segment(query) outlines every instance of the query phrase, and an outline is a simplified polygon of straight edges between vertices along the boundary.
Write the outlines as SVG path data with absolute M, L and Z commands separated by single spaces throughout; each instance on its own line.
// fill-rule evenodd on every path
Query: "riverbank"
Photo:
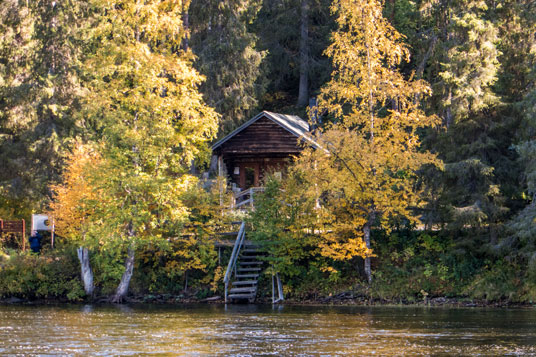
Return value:
M 487 255 L 469 260 L 464 257 L 453 259 L 449 252 L 461 253 L 450 248 L 444 252 L 433 244 L 446 243 L 437 236 L 433 243 L 420 240 L 397 247 L 389 246 L 395 238 L 384 239 L 377 239 L 377 253 L 387 258 L 373 260 L 374 275 L 371 285 L 367 284 L 360 269 L 362 263 L 357 259 L 351 263 L 338 261 L 335 271 L 324 271 L 316 259 L 308 258 L 293 264 L 294 270 L 280 273 L 287 305 L 366 306 L 436 306 L 469 307 L 531 307 L 536 299 L 536 285 L 529 269 L 522 270 L 520 266 L 500 261 L 492 261 Z M 89 302 L 106 303 L 114 292 L 122 273 L 122 264 L 94 255 L 94 279 L 96 298 L 90 301 L 86 296 L 80 277 L 80 267 L 74 247 L 67 246 L 45 251 L 41 255 L 13 252 L 0 261 L 0 303 L 85 303 Z M 219 262 L 216 266 L 217 256 L 209 257 L 213 263 L 202 269 L 191 269 L 186 273 L 177 273 L 173 251 L 167 252 L 147 248 L 139 251 L 127 301 L 135 303 L 179 304 L 200 303 L 223 304 L 223 279 L 224 265 L 228 258 L 224 251 Z M 271 275 L 262 273 L 258 282 L 258 304 L 271 304 Z M 403 258 L 397 251 L 406 252 Z M 431 245 L 436 248 L 423 249 Z M 468 260 L 474 263 L 468 267 Z
M 319 297 L 315 299 L 287 299 L 276 305 L 299 306 L 396 306 L 419 307 L 446 307 L 453 308 L 458 307 L 469 308 L 473 307 L 502 308 L 535 308 L 536 304 L 505 301 L 489 301 L 477 299 L 471 299 L 464 297 L 435 297 L 419 301 L 410 301 L 403 299 L 394 300 L 384 299 L 369 298 L 365 296 L 356 296 L 349 292 L 344 292 L 331 296 Z M 209 304 L 224 304 L 224 298 L 218 295 L 201 299 L 192 295 L 151 294 L 145 295 L 131 296 L 125 300 L 125 304 L 141 304 L 149 305 L 153 304 L 162 305 Z M 0 299 L 0 305 L 43 305 L 72 304 L 74 302 L 65 298 L 53 299 L 23 299 L 15 297 Z M 79 304 L 96 303 L 98 304 L 109 303 L 109 298 L 105 297 L 100 297 L 92 300 L 81 300 L 73 304 Z M 271 298 L 267 297 L 260 297 L 255 301 L 254 305 L 268 305 L 272 304 Z

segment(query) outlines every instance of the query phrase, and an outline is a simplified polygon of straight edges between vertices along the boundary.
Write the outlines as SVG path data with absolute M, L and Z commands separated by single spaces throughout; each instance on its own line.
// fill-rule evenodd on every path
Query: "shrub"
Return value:
M 67 252 L 48 252 L 40 256 L 29 252 L 21 252 L 13 254 L 5 260 L 0 268 L 0 297 L 15 297 L 27 299 L 37 299 L 64 298 L 71 301 L 77 301 L 82 299 L 84 293 L 79 276 L 79 268 L 78 263 L 74 255 Z

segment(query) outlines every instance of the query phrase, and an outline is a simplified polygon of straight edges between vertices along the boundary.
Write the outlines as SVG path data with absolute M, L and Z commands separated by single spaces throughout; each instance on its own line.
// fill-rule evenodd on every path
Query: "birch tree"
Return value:
M 136 249 L 140 244 L 159 239 L 187 219 L 188 210 L 181 200 L 181 195 L 196 183 L 196 179 L 187 173 L 193 159 L 206 152 L 206 142 L 216 134 L 218 117 L 214 110 L 205 105 L 198 88 L 204 78 L 193 69 L 191 53 L 180 48 L 184 36 L 183 15 L 188 3 L 178 0 L 148 1 L 141 3 L 131 0 L 113 2 L 94 0 L 92 4 L 97 14 L 91 35 L 96 47 L 95 55 L 88 58 L 85 65 L 91 75 L 89 95 L 85 104 L 87 116 L 100 123 L 103 139 L 103 164 L 94 177 L 94 186 L 103 193 L 103 204 L 96 210 L 93 230 L 104 248 L 109 241 L 112 247 L 124 247 L 126 254 L 124 272 L 112 300 L 120 303 L 127 294 L 134 267 Z
M 81 268 L 81 276 L 85 291 L 88 296 L 92 296 L 94 290 L 93 277 L 93 271 L 90 264 L 90 248 L 94 245 L 89 241 L 87 233 L 98 203 L 102 196 L 95 188 L 92 182 L 91 175 L 92 170 L 98 170 L 101 162 L 101 157 L 97 151 L 89 145 L 83 145 L 79 144 L 67 159 L 66 168 L 62 176 L 62 182 L 51 187 L 54 198 L 50 204 L 50 214 L 54 219 L 56 233 L 60 236 L 79 245 L 77 252 Z
M 427 116 L 420 108 L 418 98 L 430 94 L 430 87 L 422 80 L 407 79 L 396 69 L 402 62 L 409 60 L 409 51 L 403 42 L 403 38 L 382 15 L 382 0 L 335 0 L 331 7 L 337 18 L 338 30 L 332 34 L 332 43 L 325 52 L 332 60 L 334 68 L 330 81 L 322 90 L 319 106 L 336 118 L 336 122 L 317 138 L 323 149 L 306 151 L 299 163 L 310 174 L 311 194 L 316 194 L 323 203 L 321 216 L 330 228 L 323 235 L 322 254 L 341 260 L 350 259 L 356 256 L 365 256 L 365 273 L 369 282 L 372 278 L 370 258 L 372 254 L 371 231 L 373 227 L 388 228 L 388 220 L 402 216 L 412 221 L 418 220 L 412 208 L 421 205 L 420 193 L 415 188 L 416 172 L 423 164 L 440 164 L 435 156 L 420 149 L 418 129 L 438 123 L 436 116 Z

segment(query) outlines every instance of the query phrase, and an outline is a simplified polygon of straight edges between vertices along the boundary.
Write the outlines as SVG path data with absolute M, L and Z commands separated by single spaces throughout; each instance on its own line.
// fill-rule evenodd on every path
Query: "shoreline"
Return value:
M 464 297 L 457 298 L 437 297 L 415 302 L 389 300 L 383 299 L 366 299 L 362 297 L 348 298 L 342 298 L 338 296 L 315 299 L 306 299 L 302 300 L 290 299 L 286 300 L 282 303 L 272 304 L 271 299 L 261 298 L 251 305 L 309 306 L 326 307 L 343 307 L 347 306 L 362 307 L 435 307 L 458 308 L 536 308 L 536 304 L 505 301 L 488 301 L 462 298 Z M 222 297 L 218 296 L 203 299 L 199 299 L 191 297 L 185 297 L 163 294 L 157 294 L 155 295 L 148 295 L 132 296 L 126 300 L 123 304 L 116 304 L 109 302 L 109 299 L 102 297 L 91 300 L 75 301 L 70 301 L 66 299 L 40 299 L 32 300 L 13 297 L 0 299 L 0 305 L 4 306 L 13 305 L 72 305 L 93 304 L 126 305 L 134 304 L 141 305 L 225 305 Z

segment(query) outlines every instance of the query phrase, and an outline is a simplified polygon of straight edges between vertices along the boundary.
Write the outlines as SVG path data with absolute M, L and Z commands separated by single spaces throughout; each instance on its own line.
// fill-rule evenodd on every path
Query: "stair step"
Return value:
M 260 252 L 256 249 L 242 249 L 242 252 L 245 253 L 258 253 Z
M 238 267 L 237 272 L 257 272 L 261 271 L 261 268 L 239 268 Z
M 225 236 L 237 236 L 238 234 L 238 232 L 220 232 L 215 234 L 218 234 L 216 235 Z
M 243 275 L 238 274 L 234 277 L 238 279 L 243 278 L 253 278 L 255 279 L 259 277 L 259 274 L 241 274 Z
M 255 285 L 257 284 L 257 280 L 243 280 L 241 281 L 235 281 L 231 284 L 234 285 Z
M 229 294 L 244 293 L 249 293 L 253 294 L 257 291 L 256 287 L 243 287 L 241 288 L 231 288 L 229 292 L 231 293 Z
M 245 265 L 262 265 L 263 263 L 264 262 L 256 261 L 250 261 L 242 262 L 241 260 L 239 264 L 240 266 Z
M 258 260 L 258 256 L 241 256 L 240 259 L 240 261 L 247 260 Z
M 257 294 L 231 294 L 227 296 L 229 297 L 227 298 L 232 299 L 254 299 L 256 295 Z

